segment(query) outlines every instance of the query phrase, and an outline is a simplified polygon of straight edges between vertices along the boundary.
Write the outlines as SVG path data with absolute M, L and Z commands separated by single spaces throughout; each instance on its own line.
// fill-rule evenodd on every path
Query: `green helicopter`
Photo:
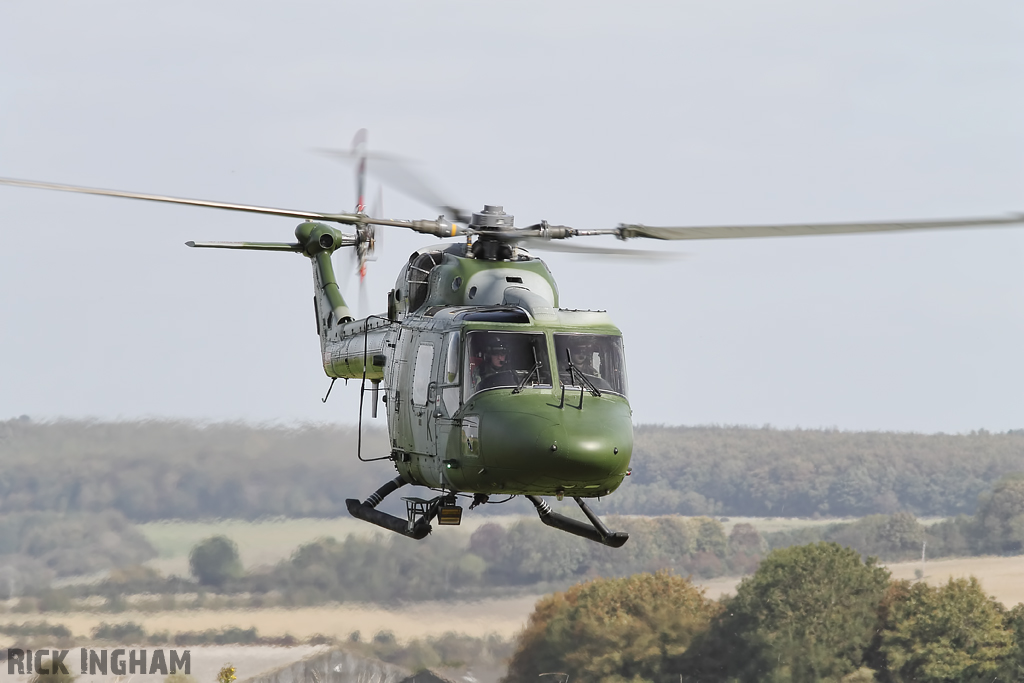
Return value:
M 566 240 L 592 236 L 678 240 L 838 234 L 1023 224 L 1024 215 L 923 221 L 691 227 L 651 227 L 638 224 L 587 230 L 543 222 L 519 229 L 501 206 L 489 205 L 472 214 L 443 201 L 397 157 L 367 154 L 362 130 L 352 152 L 331 152 L 357 163 L 357 206 L 354 213 L 310 212 L 2 178 L 0 184 L 217 208 L 301 219 L 292 242 L 186 242 L 189 247 L 293 252 L 311 260 L 314 285 L 314 308 L 324 371 L 333 380 L 360 380 L 360 428 L 364 396 L 368 395 L 373 418 L 382 405 L 388 422 L 391 452 L 363 459 L 360 429 L 359 460 L 391 459 L 398 474 L 363 501 L 351 499 L 346 502 L 352 516 L 411 538 L 422 539 L 432 531 L 431 523 L 459 525 L 463 515 L 458 496 L 472 496 L 471 508 L 490 502 L 490 496 L 526 496 L 546 525 L 613 547 L 623 546 L 629 535 L 609 530 L 584 500 L 612 494 L 630 473 L 633 437 L 622 334 L 606 312 L 563 308 L 551 270 L 529 249 L 655 256 L 660 253 L 572 244 Z M 342 295 L 331 258 L 338 249 L 355 249 L 361 274 L 375 253 L 377 226 L 408 229 L 440 238 L 461 238 L 413 252 L 388 295 L 386 313 L 355 320 Z M 368 214 L 363 201 L 367 168 L 412 196 L 444 211 L 436 220 L 391 220 Z M 382 500 L 409 483 L 438 492 L 432 499 L 406 498 L 405 520 L 377 509 Z M 574 498 L 588 522 L 553 512 L 542 497 Z M 349 234 L 330 224 L 352 227 Z

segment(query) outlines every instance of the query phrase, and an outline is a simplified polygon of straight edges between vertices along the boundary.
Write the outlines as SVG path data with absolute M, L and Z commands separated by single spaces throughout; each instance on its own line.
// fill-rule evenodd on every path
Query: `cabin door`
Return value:
M 443 339 L 437 364 L 436 387 L 433 410 L 436 438 L 436 455 L 442 459 L 458 458 L 461 442 L 461 428 L 458 414 L 461 407 L 461 399 L 462 393 L 460 381 L 461 355 L 461 340 L 459 331 L 448 332 Z
M 436 384 L 434 380 L 434 370 L 438 340 L 432 334 L 420 332 L 416 337 L 412 359 L 410 395 L 408 401 L 413 437 L 413 452 L 431 456 L 435 455 L 435 428 L 433 424 L 433 405 L 436 393 Z

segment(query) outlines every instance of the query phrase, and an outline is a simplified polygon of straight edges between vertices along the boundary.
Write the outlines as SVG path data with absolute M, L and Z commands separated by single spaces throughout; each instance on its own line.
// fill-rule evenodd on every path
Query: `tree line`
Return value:
M 56 512 L 25 512 L 0 515 L 0 600 L 45 588 L 53 579 L 94 574 L 120 567 L 137 565 L 157 556 L 156 551 L 139 530 L 115 509 L 103 512 L 64 514 Z
M 365 496 L 395 474 L 390 463 L 357 464 L 355 456 L 356 437 L 355 428 L 318 425 L 282 427 L 227 423 L 205 424 L 175 421 L 102 422 L 67 420 L 39 423 L 19 419 L 0 423 L 0 513 L 29 511 L 92 512 L 116 510 L 134 522 L 227 518 L 254 519 L 265 517 L 346 517 L 345 498 Z M 389 452 L 386 434 L 378 429 L 364 432 L 364 449 L 375 454 Z
M 664 568 L 705 577 L 752 572 L 767 546 L 751 525 L 736 525 L 728 534 L 718 519 L 671 516 L 655 518 L 621 518 L 614 523 L 631 534 L 628 553 L 552 530 L 535 520 L 523 520 L 508 527 L 485 523 L 470 536 L 435 533 L 425 542 L 394 535 L 368 537 L 351 535 L 342 540 L 323 538 L 300 546 L 291 557 L 273 566 L 243 570 L 235 543 L 222 535 L 206 539 L 191 549 L 189 577 L 165 576 L 153 568 L 137 565 L 114 570 L 104 580 L 58 587 L 43 586 L 23 596 L 15 610 L 25 612 L 85 609 L 119 613 L 132 606 L 126 596 L 146 596 L 146 610 L 165 610 L 185 607 L 230 608 L 318 605 L 328 602 L 368 601 L 382 603 L 411 600 L 466 599 L 507 594 L 535 593 L 564 587 L 583 578 L 602 575 L 618 576 Z M 105 607 L 99 608 L 91 598 L 105 597 Z
M 647 425 L 636 427 L 632 479 L 607 500 L 606 509 L 625 514 L 691 514 L 810 517 L 815 516 L 851 517 L 905 511 L 921 516 L 951 516 L 974 513 L 980 495 L 1006 474 L 1024 471 L 1024 429 L 996 434 L 982 430 L 961 435 L 728 427 L 672 427 Z
M 765 534 L 765 542 L 771 549 L 819 541 L 832 541 L 856 550 L 864 556 L 876 556 L 886 561 L 906 561 L 925 555 L 930 558 L 987 555 L 1016 555 L 1024 553 L 1024 475 L 1014 474 L 997 481 L 992 490 L 980 496 L 978 508 L 974 515 L 961 515 L 928 525 L 921 524 L 911 513 L 901 512 L 890 515 L 870 515 L 854 522 L 840 523 Z
M 925 542 L 931 557 L 1024 553 L 1024 476 L 1001 479 L 983 498 L 977 513 L 923 526 L 910 512 L 869 516 L 858 521 L 761 535 L 751 524 L 737 523 L 727 532 L 720 519 L 676 516 L 610 518 L 614 526 L 631 534 L 627 549 L 614 549 L 548 529 L 536 520 L 522 520 L 508 527 L 488 523 L 475 530 L 466 546 L 438 533 L 425 544 L 398 537 L 385 540 L 350 537 L 341 542 L 326 538 L 300 547 L 290 559 L 269 570 L 242 577 L 226 577 L 222 584 L 237 592 L 278 595 L 288 604 L 317 604 L 322 601 L 428 599 L 435 597 L 460 597 L 521 589 L 540 592 L 595 577 L 619 577 L 661 570 L 703 578 L 750 574 L 770 550 L 819 541 L 833 542 L 866 557 L 876 556 L 888 562 L 919 558 Z
M 364 498 L 394 474 L 390 462 L 362 464 L 355 460 L 355 428 L 319 425 L 289 427 L 159 421 L 109 423 L 66 420 L 40 423 L 18 419 L 0 423 L 0 513 L 29 511 L 100 512 L 114 508 L 130 520 L 346 516 L 345 498 Z M 974 513 L 979 496 L 1004 475 L 1024 470 L 1024 430 L 996 434 L 983 431 L 960 435 L 727 427 L 673 427 L 646 425 L 636 427 L 632 476 L 601 504 L 602 512 L 635 515 L 859 516 L 907 511 L 919 516 L 951 516 Z M 387 455 L 389 448 L 386 432 L 378 428 L 363 431 L 366 454 Z M 504 507 L 484 506 L 481 512 L 508 512 Z
M 125 596 L 151 595 L 149 609 L 171 609 L 185 605 L 216 607 L 313 605 L 325 602 L 414 600 L 547 591 L 599 576 L 616 577 L 665 569 L 703 579 L 752 573 L 769 550 L 825 540 L 886 561 L 904 561 L 919 558 L 926 544 L 928 558 L 994 554 L 1011 555 L 1024 553 L 1024 475 L 1004 477 L 982 498 L 977 512 L 926 525 L 907 512 L 868 516 L 856 521 L 806 527 L 763 534 L 750 524 L 738 523 L 727 529 L 721 520 L 705 517 L 609 517 L 610 524 L 631 534 L 626 548 L 614 549 L 546 528 L 539 520 L 523 519 L 507 527 L 491 523 L 482 525 L 468 537 L 438 529 L 426 543 L 394 535 L 323 538 L 300 546 L 291 557 L 273 566 L 244 571 L 235 543 L 219 535 L 195 545 L 190 556 L 191 577 L 167 576 L 139 564 L 156 554 L 140 533 L 115 512 L 62 516 L 51 513 L 0 516 L 0 549 L 22 554 L 0 554 L 0 579 L 9 579 L 0 588 L 24 597 L 18 608 L 24 611 L 72 610 L 77 599 L 103 595 L 107 611 L 118 612 L 129 607 Z M 48 578 L 113 569 L 103 581 L 51 589 Z
M 886 570 L 835 543 L 819 543 L 771 551 L 754 574 L 741 582 L 735 595 L 712 602 L 686 579 L 665 572 L 614 579 L 596 579 L 541 599 L 519 639 L 504 683 L 526 683 L 549 671 L 563 672 L 569 679 L 608 683 L 643 680 L 658 683 L 862 682 L 973 683 L 1021 680 L 1024 675 L 1024 604 L 1009 610 L 986 595 L 975 579 L 953 579 L 941 586 L 892 580 Z

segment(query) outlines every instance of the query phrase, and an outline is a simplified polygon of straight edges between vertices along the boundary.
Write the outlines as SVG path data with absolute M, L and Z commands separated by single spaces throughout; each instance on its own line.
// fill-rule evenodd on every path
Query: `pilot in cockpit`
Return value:
M 565 367 L 560 367 L 560 373 L 561 381 L 566 384 L 579 385 L 581 375 L 590 385 L 599 390 L 611 390 L 611 385 L 603 375 L 602 353 L 598 346 L 582 341 L 577 341 L 570 349 L 570 356 L 572 364 L 572 369 Z
M 502 375 L 512 375 L 510 381 L 514 384 L 514 376 L 508 365 L 508 350 L 499 339 L 494 339 L 485 349 L 483 354 L 482 363 L 472 368 L 472 379 L 474 388 L 487 388 L 491 386 L 497 386 Z
M 573 364 L 577 370 L 589 376 L 597 376 L 600 374 L 594 366 L 593 360 L 595 355 L 592 349 L 588 346 L 581 346 L 572 351 L 572 356 Z

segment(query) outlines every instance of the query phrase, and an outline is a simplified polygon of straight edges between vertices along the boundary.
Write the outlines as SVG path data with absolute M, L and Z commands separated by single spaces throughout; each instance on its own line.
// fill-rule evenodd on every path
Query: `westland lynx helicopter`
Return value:
M 622 335 L 606 312 L 562 308 L 555 280 L 544 262 L 530 253 L 529 248 L 606 254 L 637 254 L 634 250 L 567 244 L 566 240 L 597 236 L 677 240 L 839 234 L 1024 224 L 1024 215 L 920 221 L 695 227 L 652 227 L 631 223 L 603 229 L 581 229 L 544 222 L 519 228 L 501 206 L 489 205 L 471 214 L 444 201 L 395 157 L 367 154 L 362 130 L 353 151 L 335 153 L 356 162 L 358 201 L 354 213 L 327 213 L 282 209 L 1 178 L 0 184 L 199 206 L 301 219 L 292 242 L 186 242 L 189 247 L 291 252 L 310 259 L 314 286 L 313 305 L 325 372 L 331 379 L 360 380 L 360 428 L 364 395 L 369 394 L 373 417 L 383 402 L 389 429 L 390 453 L 376 458 L 362 458 L 360 433 L 360 460 L 390 459 L 399 473 L 365 500 L 346 500 L 351 515 L 410 538 L 423 539 L 432 531 L 431 522 L 459 524 L 463 513 L 457 495 L 473 496 L 470 510 L 493 497 L 523 495 L 532 502 L 544 524 L 615 548 L 624 545 L 629 535 L 611 531 L 585 502 L 614 492 L 629 473 L 633 439 Z M 459 241 L 424 247 L 411 255 L 387 296 L 387 313 L 356 320 L 342 295 L 331 258 L 339 249 L 354 249 L 361 273 L 375 252 L 377 226 L 404 229 Z M 388 220 L 366 212 L 363 190 L 368 166 L 386 181 L 445 212 L 435 220 Z M 434 499 L 406 498 L 406 520 L 376 509 L 386 497 L 409 483 L 437 491 Z M 542 497 L 568 495 L 578 503 L 588 523 L 554 512 Z M 351 227 L 348 234 L 331 224 Z

